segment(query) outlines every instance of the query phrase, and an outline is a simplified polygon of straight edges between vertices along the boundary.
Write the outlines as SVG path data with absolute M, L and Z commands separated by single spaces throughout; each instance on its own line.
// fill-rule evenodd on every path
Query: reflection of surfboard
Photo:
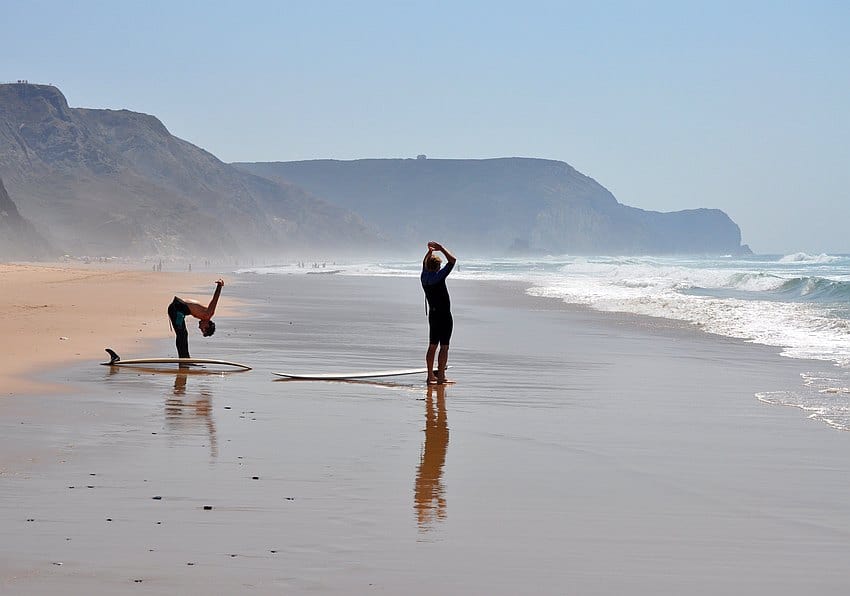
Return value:
M 110 362 L 105 362 L 100 364 L 108 366 L 172 365 L 213 365 L 223 367 L 230 367 L 242 370 L 251 370 L 252 367 L 242 364 L 224 360 L 200 358 L 143 358 L 122 360 L 112 349 L 106 349 L 111 358 Z
M 308 380 L 343 380 L 364 379 L 399 376 L 418 374 L 427 374 L 427 368 L 412 368 L 410 369 L 403 369 L 372 371 L 366 371 L 346 373 L 291 373 L 275 372 L 272 374 L 289 379 Z

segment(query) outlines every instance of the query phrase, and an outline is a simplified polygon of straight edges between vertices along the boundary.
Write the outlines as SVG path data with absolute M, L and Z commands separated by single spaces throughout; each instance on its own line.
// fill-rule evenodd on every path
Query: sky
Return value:
M 705 207 L 722 209 L 741 227 L 743 240 L 757 253 L 850 253 L 850 2 L 841 1 L 534 1 L 256 1 L 0 1 L 5 26 L 0 41 L 0 82 L 25 81 L 57 85 L 72 107 L 127 109 L 156 115 L 172 133 L 229 162 L 412 157 L 451 158 L 535 157 L 564 161 L 609 189 L 621 203 L 649 210 L 667 211 Z

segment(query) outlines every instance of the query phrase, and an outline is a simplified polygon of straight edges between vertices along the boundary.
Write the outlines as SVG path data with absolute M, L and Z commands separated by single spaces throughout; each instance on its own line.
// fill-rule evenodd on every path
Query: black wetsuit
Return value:
M 172 326 L 176 334 L 176 345 L 179 358 L 190 358 L 188 346 L 188 332 L 185 321 L 185 317 L 190 314 L 190 310 L 187 304 L 177 296 L 175 296 L 167 311 Z
M 454 262 L 449 262 L 439 271 L 428 271 L 424 267 L 420 278 L 428 305 L 429 331 L 429 344 L 449 345 L 453 329 L 453 322 L 450 299 L 445 280 L 454 267 Z

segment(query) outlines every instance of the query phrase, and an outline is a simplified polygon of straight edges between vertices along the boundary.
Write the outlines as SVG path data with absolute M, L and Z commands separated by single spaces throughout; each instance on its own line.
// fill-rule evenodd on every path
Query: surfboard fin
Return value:
M 109 348 L 106 348 L 105 351 L 109 354 L 110 358 L 110 360 L 109 364 L 112 364 L 116 362 L 120 361 L 120 357 L 116 352 Z

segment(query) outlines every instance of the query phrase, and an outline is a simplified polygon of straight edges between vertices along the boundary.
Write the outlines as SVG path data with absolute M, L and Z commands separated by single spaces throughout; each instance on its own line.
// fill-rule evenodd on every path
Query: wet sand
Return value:
M 213 289 L 204 298 L 205 284 L 214 289 L 212 274 L 161 272 L 122 269 L 112 265 L 96 263 L 88 264 L 0 264 L 0 337 L 4 338 L 5 344 L 0 366 L 0 398 L 13 394 L 55 391 L 63 388 L 34 382 L 31 373 L 68 362 L 89 360 L 95 351 L 105 356 L 102 348 L 110 346 L 120 353 L 128 354 L 141 350 L 147 340 L 169 337 L 170 332 L 164 311 L 174 294 L 208 301 Z
M 774 350 L 716 337 L 652 319 L 599 314 L 524 295 L 520 286 L 450 279 L 456 326 L 450 362 L 455 385 L 429 389 L 418 377 L 375 383 L 274 381 L 272 373 L 416 367 L 424 357 L 426 322 L 417 280 L 329 276 L 240 277 L 227 294 L 253 306 L 247 318 L 220 317 L 216 337 L 189 336 L 193 353 L 255 364 L 255 371 L 235 374 L 159 374 L 97 367 L 98 357 L 39 378 L 75 388 L 64 395 L 11 396 L 2 402 L 0 449 L 7 461 L 0 477 L 0 524 L 4 529 L 0 562 L 0 594 L 149 594 L 436 594 L 844 594 L 847 582 L 846 557 L 850 543 L 850 435 L 806 419 L 801 411 L 762 404 L 753 394 L 798 384 L 802 362 L 779 357 Z M 170 338 L 149 343 L 157 353 L 174 349 Z

